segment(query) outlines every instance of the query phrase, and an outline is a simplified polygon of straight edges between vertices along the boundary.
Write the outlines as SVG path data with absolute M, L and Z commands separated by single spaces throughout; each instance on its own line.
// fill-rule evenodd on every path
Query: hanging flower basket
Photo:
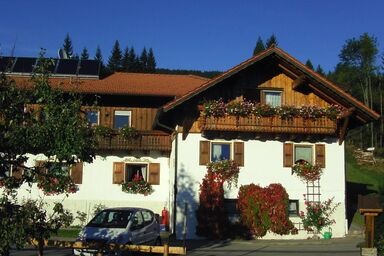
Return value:
M 306 182 L 312 182 L 314 181 L 319 180 L 323 170 L 322 169 L 319 165 L 313 165 L 308 162 L 304 160 L 300 160 L 296 162 L 296 163 L 292 168 L 292 172 L 296 175 L 302 180 Z
M 145 196 L 146 196 L 152 193 L 153 191 L 151 184 L 147 183 L 141 176 L 137 175 L 136 174 L 132 180 L 132 181 L 121 183 L 123 193 L 124 192 L 134 194 L 142 194 Z

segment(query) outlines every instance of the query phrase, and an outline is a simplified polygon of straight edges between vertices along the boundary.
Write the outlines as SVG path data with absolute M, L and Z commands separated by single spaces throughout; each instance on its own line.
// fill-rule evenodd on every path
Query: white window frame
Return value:
M 293 153 L 293 158 L 295 164 L 296 162 L 297 161 L 301 159 L 296 159 L 296 149 L 297 147 L 306 148 L 310 148 L 311 150 L 311 161 L 308 163 L 313 164 L 314 164 L 315 160 L 315 149 L 314 145 L 310 144 L 294 144 Z
M 232 153 L 233 147 L 233 143 L 229 142 L 219 141 L 211 141 L 210 144 L 210 161 L 213 162 L 213 157 L 212 159 L 213 153 L 213 145 L 219 145 L 217 144 L 222 145 L 229 145 L 229 160 L 233 160 L 233 151 Z
M 113 125 L 114 129 L 118 129 L 120 128 L 115 128 L 115 116 L 129 116 L 129 119 L 128 126 L 131 127 L 132 117 L 132 111 L 130 110 L 115 110 L 114 112 L 113 121 Z

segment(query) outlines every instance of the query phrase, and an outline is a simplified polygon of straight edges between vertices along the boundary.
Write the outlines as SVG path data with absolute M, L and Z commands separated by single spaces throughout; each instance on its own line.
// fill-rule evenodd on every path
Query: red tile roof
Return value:
M 193 75 L 182 75 L 160 74 L 128 73 L 117 72 L 101 80 L 91 79 L 77 79 L 73 77 L 64 78 L 64 77 L 59 78 L 51 77 L 50 80 L 52 86 L 59 87 L 66 91 L 74 90 L 81 93 L 98 94 L 134 95 L 149 96 L 174 96 L 179 97 L 196 88 L 210 79 Z M 14 79 L 18 85 L 25 86 L 31 86 L 30 77 L 17 77 L 15 76 L 11 78 Z

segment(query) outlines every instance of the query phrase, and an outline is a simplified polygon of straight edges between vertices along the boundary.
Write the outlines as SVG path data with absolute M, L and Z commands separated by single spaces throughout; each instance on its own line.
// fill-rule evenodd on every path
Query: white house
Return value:
M 196 225 L 195 212 L 199 203 L 199 185 L 206 172 L 206 164 L 218 158 L 235 160 L 240 166 L 238 187 L 226 191 L 225 196 L 230 204 L 236 201 L 239 185 L 254 183 L 265 187 L 272 183 L 281 183 L 289 194 L 291 219 L 299 230 L 299 235 L 277 236 L 269 233 L 265 238 L 307 238 L 307 233 L 303 229 L 298 216 L 299 211 L 304 210 L 304 194 L 310 201 L 321 201 L 334 197 L 335 203 L 341 203 L 334 215 L 336 222 L 332 227 L 333 237 L 343 237 L 346 233 L 344 139 L 348 130 L 378 119 L 379 115 L 326 79 L 310 69 L 279 48 L 270 48 L 212 79 L 186 75 L 176 75 L 117 73 L 102 79 L 84 77 L 76 88 L 91 102 L 98 98 L 98 105 L 94 107 L 84 106 L 88 119 L 93 124 L 117 129 L 127 124 L 140 132 L 140 138 L 130 142 L 117 133 L 111 137 L 100 140 L 99 149 L 93 163 L 80 165 L 70 171 L 80 190 L 64 199 L 64 206 L 74 211 L 91 212 L 93 206 L 100 203 L 109 206 L 138 206 L 150 208 L 159 214 L 165 205 L 170 212 L 170 227 L 180 239 L 187 225 L 187 238 L 198 238 L 195 233 Z M 322 109 L 334 105 L 342 106 L 343 111 L 337 120 L 325 117 L 308 119 L 296 116 L 284 120 L 280 116 L 266 117 L 205 117 L 199 108 L 205 101 L 221 99 L 227 102 L 239 102 L 249 100 L 274 106 L 317 106 Z M 307 184 L 291 173 L 291 167 L 299 158 L 323 167 L 323 174 L 318 181 Z M 131 180 L 136 172 L 153 185 L 154 192 L 148 195 L 124 193 L 121 189 L 120 182 Z M 52 84 L 61 83 L 67 91 L 73 88 L 73 79 L 53 76 Z M 36 188 L 31 191 L 26 188 L 19 194 L 24 197 L 35 197 L 43 193 Z M 31 166 L 45 160 L 44 155 L 32 155 L 26 164 Z M 46 201 L 61 200 L 65 196 L 44 196 Z M 27 83 L 27 78 L 13 76 L 17 83 Z

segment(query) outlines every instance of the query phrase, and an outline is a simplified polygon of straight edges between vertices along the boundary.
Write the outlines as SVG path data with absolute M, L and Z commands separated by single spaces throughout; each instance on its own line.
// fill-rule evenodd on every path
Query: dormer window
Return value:
M 277 107 L 282 105 L 282 91 L 276 90 L 262 90 L 261 93 L 261 97 L 262 103 L 269 105 L 273 107 Z

